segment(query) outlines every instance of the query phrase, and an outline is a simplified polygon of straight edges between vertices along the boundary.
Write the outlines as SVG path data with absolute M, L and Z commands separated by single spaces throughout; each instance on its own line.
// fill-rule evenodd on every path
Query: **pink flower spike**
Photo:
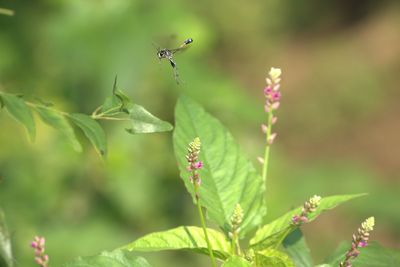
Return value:
M 200 169 L 204 166 L 203 165 L 202 161 L 199 161 L 195 163 L 194 164 L 195 169 Z
M 271 120 L 272 124 L 275 124 L 277 121 L 277 117 L 275 116 L 273 117 L 272 118 L 272 122 Z
M 264 163 L 264 159 L 261 157 L 257 157 L 258 162 L 263 165 Z
M 265 134 L 267 133 L 268 127 L 264 124 L 262 124 L 261 127 L 262 132 Z

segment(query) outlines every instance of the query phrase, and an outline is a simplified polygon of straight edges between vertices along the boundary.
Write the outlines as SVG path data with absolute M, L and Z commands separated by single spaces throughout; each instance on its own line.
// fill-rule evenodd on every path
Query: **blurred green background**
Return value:
M 374 214 L 378 224 L 371 238 L 387 246 L 400 248 L 400 152 L 399 134 L 400 34 L 400 6 L 398 1 L 380 0 L 301 1 L 291 0 L 218 1 L 211 0 L 195 1 L 173 0 L 166 1 L 92 0 L 34 1 L 2 0 L 0 6 L 13 9 L 16 13 L 14 17 L 0 16 L 0 89 L 12 93 L 23 93 L 27 99 L 41 98 L 68 112 L 92 112 L 111 91 L 114 77 L 117 73 L 119 84 L 134 100 L 161 118 L 173 122 L 173 111 L 177 95 L 184 93 L 192 96 L 229 127 L 249 157 L 255 160 L 263 151 L 263 138 L 259 126 L 266 118 L 263 108 L 263 88 L 269 67 L 280 67 L 283 71 L 281 108 L 278 113 L 277 140 L 272 149 L 271 171 L 268 186 L 269 220 L 300 204 L 314 194 L 326 195 L 349 193 L 370 192 L 369 196 L 355 201 L 327 214 L 304 228 L 316 262 L 320 262 L 343 240 L 349 240 L 361 221 Z M 52 266 L 57 266 L 79 255 L 89 255 L 115 248 L 150 232 L 163 230 L 184 224 L 188 225 L 199 224 L 190 199 L 179 177 L 172 149 L 171 133 L 131 136 L 124 131 L 125 124 L 105 123 L 110 152 L 107 160 L 102 161 L 87 142 L 83 153 L 78 154 L 52 129 L 37 120 L 38 134 L 35 144 L 29 143 L 22 128 L 2 110 L 0 114 L 0 206 L 4 209 L 12 236 L 17 266 L 34 266 L 29 242 L 35 234 L 46 236 Z M 176 58 L 183 85 L 176 86 L 169 63 L 157 61 L 154 43 L 172 47 L 189 37 L 195 39 L 190 49 Z M 208 266 L 207 258 L 187 253 L 165 253 L 143 255 L 155 266 Z

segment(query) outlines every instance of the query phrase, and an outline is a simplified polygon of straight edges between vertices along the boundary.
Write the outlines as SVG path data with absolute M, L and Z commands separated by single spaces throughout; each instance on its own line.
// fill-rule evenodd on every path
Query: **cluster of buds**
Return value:
M 279 90 L 280 89 L 281 73 L 281 69 L 277 68 L 271 68 L 269 72 L 269 77 L 266 78 L 267 85 L 264 89 L 264 94 L 266 98 L 265 109 L 265 110 L 268 114 L 271 110 L 275 110 L 279 107 L 281 94 Z
M 196 189 L 201 184 L 201 180 L 197 171 L 197 170 L 202 168 L 203 166 L 203 162 L 198 160 L 199 155 L 201 146 L 201 143 L 199 137 L 197 137 L 189 144 L 188 149 L 188 153 L 186 156 L 186 160 L 188 161 L 189 165 L 188 164 L 187 169 L 190 173 L 191 171 L 191 176 L 189 177 L 190 181 L 194 184 Z
M 370 233 L 373 229 L 375 222 L 374 217 L 371 217 L 367 219 L 362 223 L 360 228 L 358 229 L 356 234 L 353 234 L 351 247 L 346 254 L 345 259 L 344 261 L 340 263 L 339 267 L 351 267 L 351 260 L 356 258 L 360 253 L 359 248 L 367 246 L 369 238 Z
M 233 213 L 230 219 L 231 232 L 228 233 L 229 237 L 232 241 L 232 252 L 236 254 L 236 249 L 239 256 L 240 254 L 241 256 L 241 251 L 239 241 L 239 237 L 240 227 L 243 220 L 244 214 L 243 210 L 240 204 L 238 202 L 235 207 L 233 211 Z
M 39 266 L 43 267 L 47 267 L 49 262 L 49 257 L 46 253 L 45 255 L 45 238 L 43 237 L 36 236 L 32 242 L 31 243 L 31 247 L 35 249 L 35 261 Z
M 304 203 L 301 214 L 293 216 L 292 219 L 292 223 L 296 225 L 300 225 L 303 223 L 309 222 L 308 221 L 308 217 L 310 213 L 315 212 L 317 208 L 320 204 L 321 198 L 320 196 L 314 195 L 314 196 Z
M 240 226 L 242 222 L 244 214 L 241 206 L 238 202 L 235 207 L 232 215 L 230 219 L 230 223 L 232 228 L 232 232 L 237 235 L 240 231 Z M 232 234 L 231 232 L 230 234 Z

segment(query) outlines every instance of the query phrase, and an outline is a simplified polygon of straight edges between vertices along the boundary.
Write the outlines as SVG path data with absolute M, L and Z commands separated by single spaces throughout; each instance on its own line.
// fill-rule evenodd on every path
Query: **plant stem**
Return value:
M 4 8 L 0 8 L 0 14 L 9 16 L 13 16 L 14 15 L 14 11 L 9 9 Z
M 272 126 L 273 112 L 272 107 L 268 113 L 267 129 L 266 136 L 266 145 L 264 155 L 264 161 L 263 165 L 262 178 L 265 185 L 267 177 L 269 162 L 270 147 L 271 145 L 269 143 L 272 130 Z
M 196 201 L 196 204 L 198 209 L 199 215 L 201 222 L 204 234 L 208 249 L 211 261 L 211 263 L 213 267 L 217 267 L 214 255 L 212 249 L 211 244 L 209 240 L 207 231 L 203 214 L 201 206 L 199 202 L 198 189 L 198 187 L 195 183 L 194 185 L 194 189 Z M 194 171 L 193 173 L 193 178 L 194 176 Z M 193 182 L 196 183 L 196 181 Z

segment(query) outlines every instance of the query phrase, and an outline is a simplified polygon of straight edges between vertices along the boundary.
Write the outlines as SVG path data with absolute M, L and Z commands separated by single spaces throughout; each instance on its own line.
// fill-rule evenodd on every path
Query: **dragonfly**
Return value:
M 174 72 L 174 77 L 178 85 L 179 83 L 179 75 L 177 65 L 174 59 L 174 57 L 175 53 L 184 51 L 188 46 L 190 44 L 193 42 L 193 38 L 188 38 L 177 48 L 173 49 L 163 48 L 164 49 L 157 48 L 157 56 L 160 61 L 163 59 L 167 59 L 172 67 Z

